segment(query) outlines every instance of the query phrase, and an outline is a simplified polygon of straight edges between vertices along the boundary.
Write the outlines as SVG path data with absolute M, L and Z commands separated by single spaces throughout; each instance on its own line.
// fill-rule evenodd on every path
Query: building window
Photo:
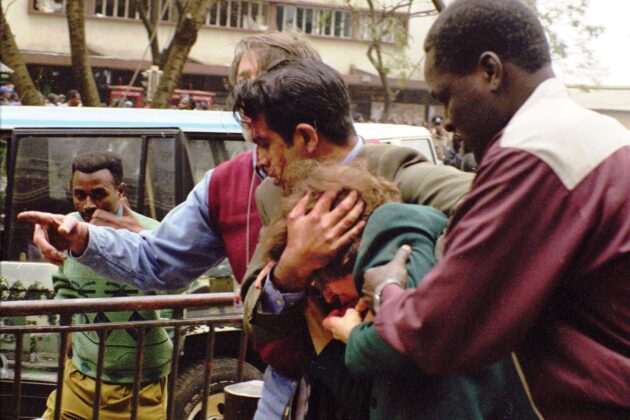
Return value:
M 342 38 L 350 38 L 352 25 L 350 12 L 345 10 L 341 10 L 284 5 L 278 5 L 276 15 L 278 31 L 298 31 L 308 34 Z
M 209 12 L 205 22 L 209 26 L 258 30 L 268 30 L 268 3 L 264 1 L 238 0 L 217 0 Z M 139 19 L 137 8 L 142 0 L 91 0 L 86 11 L 86 16 L 109 17 L 135 19 Z M 147 3 L 147 16 L 151 16 L 151 8 L 155 3 L 159 8 L 162 21 L 177 21 L 178 15 L 174 0 L 160 0 L 156 3 L 151 1 Z M 46 13 L 65 13 L 67 0 L 36 0 L 34 4 L 34 10 Z
M 45 13 L 65 13 L 66 5 L 66 0 L 36 0 L 34 4 L 34 10 L 36 10 Z
M 94 3 L 93 15 L 98 16 L 105 17 L 136 18 L 135 0 L 95 0 Z
M 372 24 L 370 16 L 363 14 L 359 16 L 359 22 L 358 26 L 359 30 L 359 40 L 368 41 L 378 37 L 384 42 L 393 43 L 398 39 L 403 39 L 406 35 L 406 27 L 404 19 L 402 16 L 391 16 L 382 18 L 380 24 L 376 26 Z
M 267 21 L 268 17 L 268 4 L 264 2 L 260 1 L 232 0 L 221 0 L 216 2 L 210 11 L 206 20 L 206 24 L 211 26 L 235 28 L 259 30 L 266 30 L 268 27 Z

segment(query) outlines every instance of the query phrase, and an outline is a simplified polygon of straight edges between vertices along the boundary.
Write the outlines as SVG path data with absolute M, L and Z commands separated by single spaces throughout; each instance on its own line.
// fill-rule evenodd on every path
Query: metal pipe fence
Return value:
M 140 406 L 140 393 L 145 351 L 144 345 L 147 332 L 152 328 L 165 327 L 173 327 L 171 369 L 168 380 L 167 405 L 167 419 L 175 419 L 175 408 L 174 399 L 177 393 L 176 384 L 179 367 L 179 355 L 182 348 L 182 328 L 204 326 L 208 328 L 205 353 L 205 378 L 203 386 L 201 413 L 207 413 L 207 401 L 211 383 L 217 327 L 232 325 L 240 329 L 240 339 L 236 372 L 236 382 L 241 382 L 247 345 L 247 337 L 242 331 L 242 310 L 234 304 L 236 297 L 234 293 L 207 293 L 203 294 L 81 299 L 42 301 L 3 301 L 0 305 L 0 316 L 5 317 L 59 315 L 59 325 L 34 325 L 4 326 L 0 328 L 2 334 L 14 334 L 15 344 L 13 367 L 13 418 L 20 419 L 22 407 L 22 362 L 24 355 L 24 334 L 60 334 L 57 370 L 56 400 L 54 419 L 59 420 L 63 390 L 63 381 L 66 365 L 69 334 L 76 332 L 93 331 L 97 333 L 99 338 L 95 395 L 93 403 L 93 419 L 98 419 L 100 407 L 107 334 L 115 330 L 134 330 L 137 336 L 136 347 L 136 363 L 130 417 L 134 420 L 138 418 L 138 410 Z M 73 315 L 85 313 L 150 310 L 173 309 L 172 319 L 142 320 L 88 324 L 72 324 Z M 210 308 L 224 308 L 219 314 L 210 314 Z M 192 315 L 190 309 L 197 308 Z

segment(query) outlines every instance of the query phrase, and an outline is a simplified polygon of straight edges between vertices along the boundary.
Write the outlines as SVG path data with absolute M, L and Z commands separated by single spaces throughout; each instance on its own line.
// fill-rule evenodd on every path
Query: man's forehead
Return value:
M 436 71 L 434 49 L 429 49 L 426 53 L 424 63 L 424 72 L 425 80 L 431 89 L 435 89 L 436 80 L 437 76 Z
M 114 177 L 110 170 L 104 168 L 90 173 L 84 172 L 79 170 L 75 170 L 72 176 L 73 183 L 78 181 L 94 183 L 103 182 L 103 183 L 108 182 L 114 184 Z
M 255 56 L 253 52 L 250 50 L 245 52 L 244 52 L 240 60 L 237 70 L 236 81 L 238 82 L 243 80 L 247 80 L 251 78 L 257 74 L 257 64 Z
M 432 70 L 435 64 L 435 49 L 431 47 L 426 49 L 425 48 L 425 52 L 424 67 L 425 73 L 430 70 Z
M 253 118 L 246 116 L 241 116 L 241 124 L 246 141 L 249 141 L 258 144 L 267 133 L 268 129 L 264 117 L 260 116 Z

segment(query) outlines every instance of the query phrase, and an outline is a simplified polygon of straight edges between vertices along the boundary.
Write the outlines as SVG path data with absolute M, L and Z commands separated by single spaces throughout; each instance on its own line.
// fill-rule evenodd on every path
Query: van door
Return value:
M 0 242 L 1 244 L 4 228 L 4 224 L 6 199 L 7 179 L 7 168 L 6 164 L 7 160 L 7 141 L 3 139 L 0 139 Z

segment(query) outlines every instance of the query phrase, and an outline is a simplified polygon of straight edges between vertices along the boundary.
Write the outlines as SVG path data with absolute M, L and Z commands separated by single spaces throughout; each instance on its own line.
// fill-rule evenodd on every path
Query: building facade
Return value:
M 571 96 L 576 102 L 585 107 L 617 119 L 626 127 L 630 130 L 630 86 L 569 86 L 569 91 Z
M 319 51 L 324 61 L 340 72 L 348 84 L 355 109 L 367 118 L 378 119 L 383 106 L 383 91 L 377 73 L 367 57 L 368 42 L 374 29 L 370 26 L 368 8 L 341 0 L 217 0 L 208 14 L 191 51 L 180 82 L 180 88 L 215 92 L 214 108 L 224 107 L 228 87 L 227 78 L 235 44 L 243 37 L 262 31 L 298 31 L 307 35 Z M 87 46 L 102 102 L 109 102 L 109 86 L 133 84 L 140 87 L 143 73 L 151 64 L 149 37 L 136 8 L 137 0 L 85 0 L 85 26 Z M 42 93 L 63 93 L 73 88 L 70 72 L 70 46 L 64 0 L 29 0 L 3 5 L 7 19 L 35 83 Z M 391 114 L 393 122 L 418 124 L 440 110 L 427 92 L 422 73 L 422 41 L 436 14 L 431 0 L 412 1 L 412 9 L 401 7 L 389 16 L 386 24 L 390 28 L 383 37 L 383 52 L 397 57 L 389 81 L 399 92 Z M 174 0 L 149 0 L 150 4 L 161 17 L 156 34 L 161 49 L 168 45 L 175 29 L 178 11 Z M 405 76 L 396 73 L 401 68 Z M 400 3 L 390 0 L 392 6 Z

